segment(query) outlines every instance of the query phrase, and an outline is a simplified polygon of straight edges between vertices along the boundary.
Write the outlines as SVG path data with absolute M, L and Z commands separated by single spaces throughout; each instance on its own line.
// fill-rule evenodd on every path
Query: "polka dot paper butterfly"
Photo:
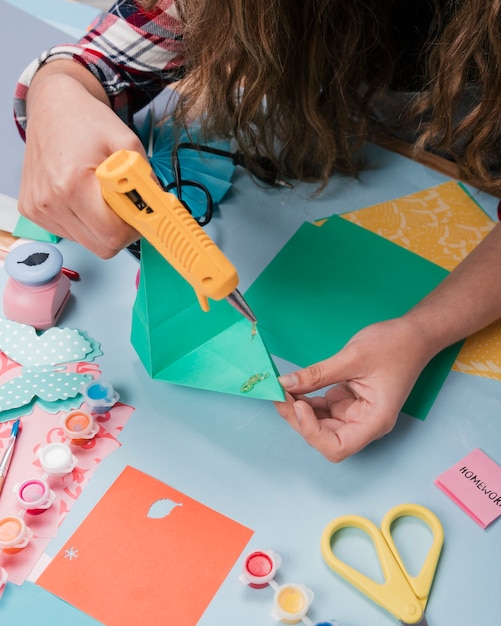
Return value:
M 39 335 L 33 327 L 0 318 L 0 420 L 16 417 L 16 411 L 23 410 L 34 401 L 40 401 L 44 404 L 58 403 L 57 410 L 62 409 L 61 404 L 70 401 L 78 395 L 83 384 L 94 378 L 96 367 L 87 362 L 102 354 L 98 345 L 84 333 L 75 329 L 52 327 Z

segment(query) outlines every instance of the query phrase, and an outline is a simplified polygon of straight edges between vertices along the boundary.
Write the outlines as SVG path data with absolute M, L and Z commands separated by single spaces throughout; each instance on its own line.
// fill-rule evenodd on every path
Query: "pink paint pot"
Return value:
M 90 413 L 80 410 L 74 410 L 62 417 L 61 422 L 65 435 L 71 439 L 71 443 L 75 445 L 83 445 L 95 437 L 99 429 L 93 417 Z
M 5 553 L 12 554 L 18 552 L 28 545 L 29 541 L 33 536 L 31 529 L 27 526 L 22 517 L 15 515 L 8 515 L 6 516 L 0 517 L 0 547 Z
M 43 513 L 51 506 L 55 499 L 55 493 L 50 488 L 48 484 L 44 479 L 36 478 L 31 478 L 15 486 L 14 491 L 21 507 L 25 510 L 27 514 L 36 515 Z
M 278 569 L 281 563 L 281 556 L 270 550 L 258 550 L 252 552 L 246 556 L 243 566 L 243 572 L 239 578 L 243 583 L 248 585 L 253 588 L 261 588 L 265 587 L 273 580 Z

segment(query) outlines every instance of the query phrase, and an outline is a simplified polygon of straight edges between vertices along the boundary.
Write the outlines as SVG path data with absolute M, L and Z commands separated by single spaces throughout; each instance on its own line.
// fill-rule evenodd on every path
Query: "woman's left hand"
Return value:
M 280 381 L 286 391 L 286 401 L 275 405 L 280 415 L 312 446 L 317 449 L 330 461 L 338 462 L 359 451 L 372 441 L 380 438 L 392 430 L 404 403 L 422 369 L 432 355 L 425 353 L 424 345 L 412 325 L 404 317 L 370 325 L 355 335 L 341 351 L 326 360 L 281 377 Z M 326 388 L 325 395 L 308 397 L 304 395 Z

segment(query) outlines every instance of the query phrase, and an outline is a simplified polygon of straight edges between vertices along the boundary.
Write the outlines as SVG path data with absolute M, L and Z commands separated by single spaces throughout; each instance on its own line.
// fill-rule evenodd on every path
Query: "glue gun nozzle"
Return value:
M 239 291 L 236 289 L 226 297 L 227 301 L 245 317 L 251 322 L 255 324 L 257 321 L 256 317 L 243 297 Z

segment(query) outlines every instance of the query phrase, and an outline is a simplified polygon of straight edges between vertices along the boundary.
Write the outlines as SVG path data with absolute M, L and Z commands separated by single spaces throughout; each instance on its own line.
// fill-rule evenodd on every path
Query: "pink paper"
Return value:
M 449 469 L 436 478 L 435 484 L 443 491 L 484 529 L 497 518 L 501 515 L 501 467 L 481 450 L 477 448 Z
M 24 520 L 34 534 L 34 538 L 26 548 L 16 554 L 10 555 L 0 552 L 0 566 L 7 570 L 9 582 L 20 584 L 24 582 L 51 538 L 55 536 L 58 528 L 102 460 L 121 445 L 116 438 L 132 413 L 133 408 L 118 402 L 109 412 L 95 417 L 99 427 L 97 436 L 83 446 L 70 446 L 73 454 L 78 458 L 77 465 L 71 473 L 63 477 L 46 476 L 47 483 L 57 496 L 50 509 L 39 515 L 30 515 L 23 512 Z M 36 453 L 38 449 L 50 443 L 67 441 L 59 421 L 64 412 L 53 414 L 46 412 L 37 405 L 31 414 L 21 418 L 22 428 L 18 437 L 13 457 L 0 499 L 0 516 L 21 513 L 21 508 L 13 491 L 14 485 L 30 478 L 45 476 Z M 0 457 L 9 437 L 12 423 L 0 423 Z

